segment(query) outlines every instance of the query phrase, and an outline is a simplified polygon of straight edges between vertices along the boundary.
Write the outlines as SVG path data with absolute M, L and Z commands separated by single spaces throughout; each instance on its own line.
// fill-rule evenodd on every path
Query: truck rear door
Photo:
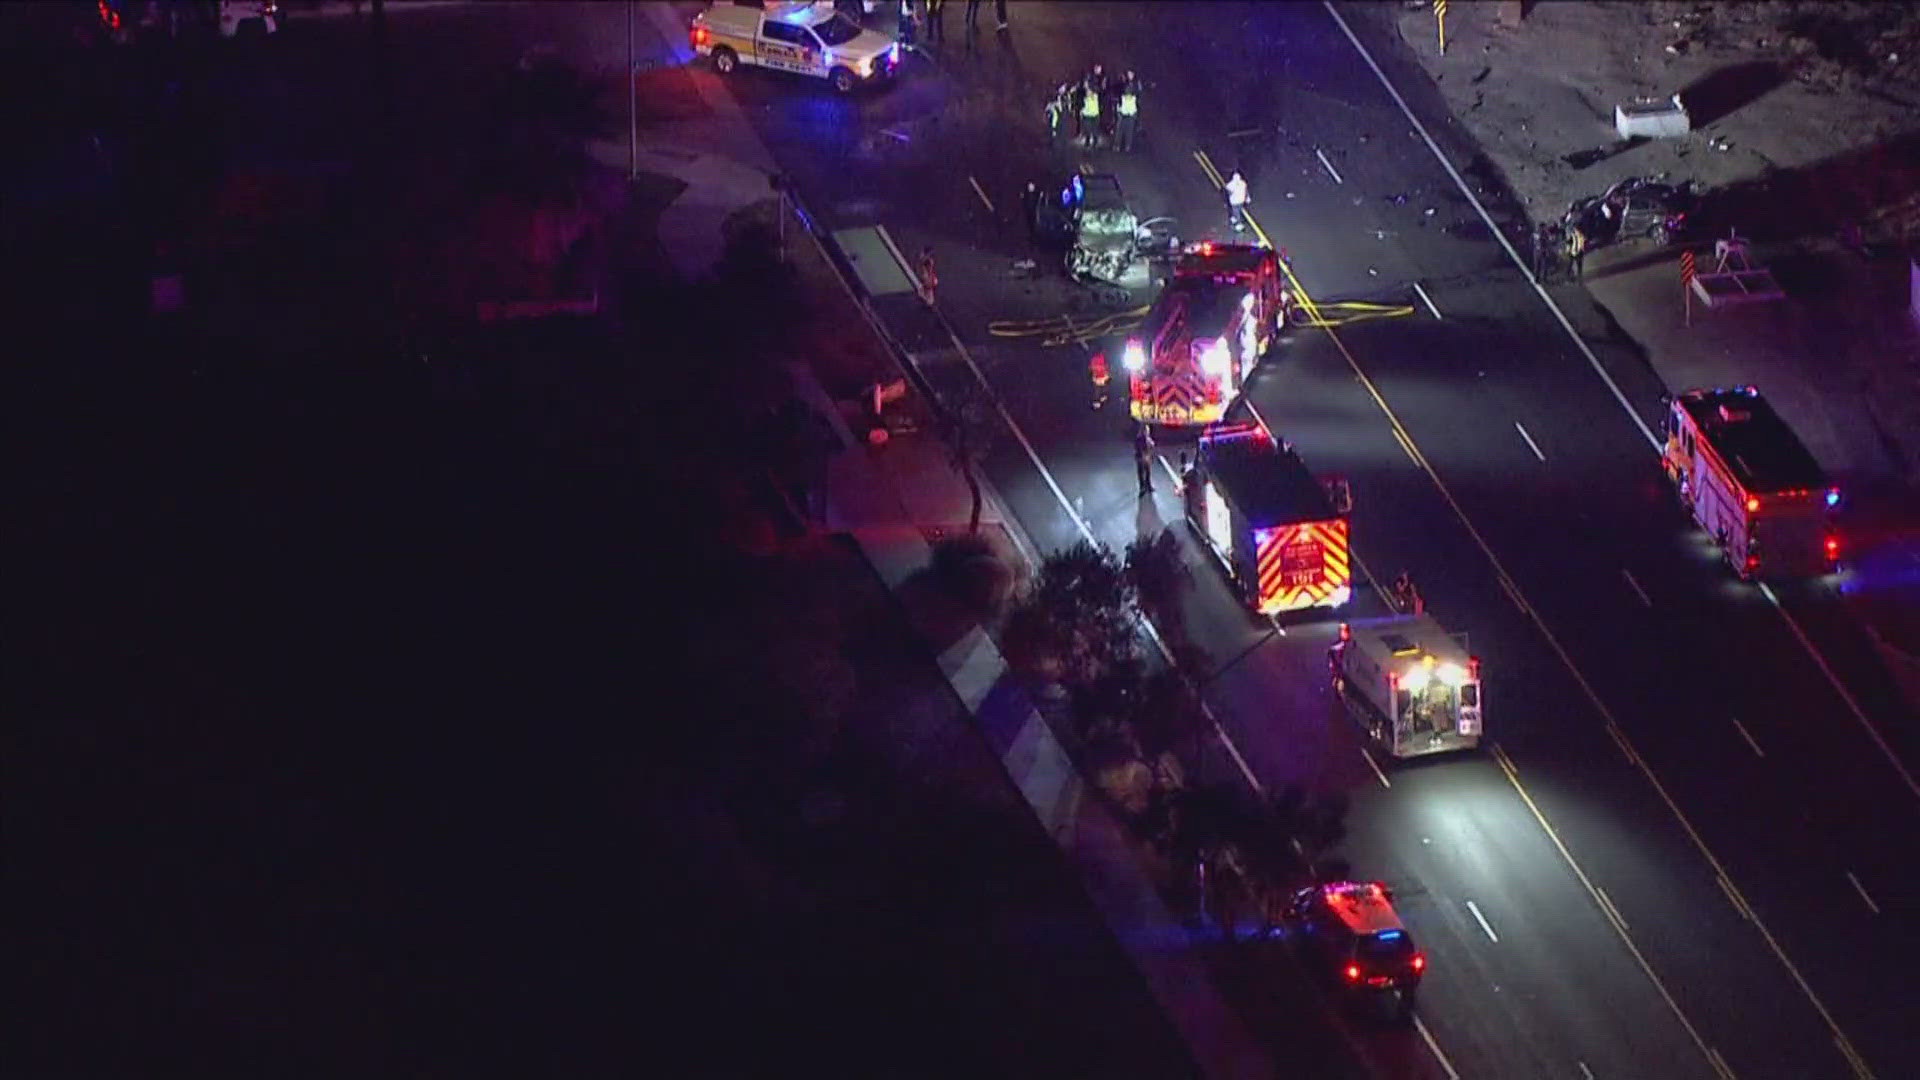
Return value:
M 759 36 L 756 45 L 760 63 L 766 66 L 803 74 L 816 74 L 819 67 L 819 49 L 816 41 L 805 27 L 787 23 L 771 17 L 763 17 Z

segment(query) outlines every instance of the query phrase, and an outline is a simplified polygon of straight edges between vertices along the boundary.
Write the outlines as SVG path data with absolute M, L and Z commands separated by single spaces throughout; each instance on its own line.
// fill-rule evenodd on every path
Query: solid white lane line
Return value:
M 1546 460 L 1545 456 L 1522 424 L 1516 421 L 1514 426 L 1538 460 L 1544 463 Z
M 1510 257 L 1552 312 L 1651 447 L 1658 448 L 1661 444 L 1648 426 L 1633 409 L 1624 394 L 1552 298 L 1533 276 L 1526 262 L 1512 246 L 1455 167 L 1447 158 L 1407 103 L 1348 25 L 1330 0 L 1323 0 L 1323 5 L 1412 125 L 1416 133 L 1440 163 L 1478 213 L 1494 238 Z
M 1851 871 L 1846 871 L 1846 877 L 1866 904 L 1875 915 L 1880 914 L 1880 909 Z
M 1439 1048 L 1431 1033 L 1420 1017 L 1416 1015 L 1414 1019 L 1416 1028 L 1429 1049 L 1442 1067 L 1450 1080 L 1460 1080 L 1460 1075 L 1443 1052 Z
M 1756 755 L 1764 758 L 1764 752 L 1756 741 L 1744 727 L 1737 718 L 1731 718 L 1733 724 Z
M 1467 900 L 1466 905 L 1469 910 L 1492 942 L 1498 943 L 1499 939 L 1485 917 L 1472 900 Z
M 1643 589 L 1638 585 L 1637 581 L 1624 567 L 1621 571 L 1623 577 L 1644 605 L 1650 608 L 1653 606 L 1650 599 Z
M 1014 418 L 944 314 L 934 311 L 935 315 L 958 353 L 1039 475 L 1084 540 L 1099 547 L 1099 542 L 1083 514 L 1077 507 L 1078 500 L 1069 500 L 1056 478 L 1046 466 L 1031 441 Z M 1216 737 L 1227 750 L 1242 776 L 1256 794 L 1264 794 L 1265 790 L 1243 755 L 1206 702 L 1201 701 L 1202 711 L 1214 728 Z M 1167 662 L 1172 663 L 1172 654 L 1150 619 L 1142 621 L 1143 630 Z M 887 246 L 904 267 L 906 262 L 883 225 L 876 224 L 875 228 Z
M 1920 784 L 1896 755 L 1877 728 L 1866 716 L 1856 701 L 1801 629 L 1796 620 L 1788 613 L 1767 584 L 1762 582 L 1758 588 L 1774 607 L 1876 745 L 1891 764 L 1912 793 L 1920 797 Z
M 984 191 L 981 186 L 973 176 L 969 175 L 968 180 L 971 185 L 983 204 L 986 206 L 990 213 L 996 213 L 994 206 Z
M 1383 787 L 1390 789 L 1391 785 L 1388 779 L 1375 760 L 1365 747 L 1361 747 L 1360 751 Z
M 1329 174 L 1330 174 L 1337 184 L 1343 184 L 1344 181 L 1321 150 L 1316 148 L 1316 155 Z
M 1412 283 L 1413 288 L 1426 305 L 1436 320 L 1442 320 L 1443 317 L 1430 297 L 1418 281 Z

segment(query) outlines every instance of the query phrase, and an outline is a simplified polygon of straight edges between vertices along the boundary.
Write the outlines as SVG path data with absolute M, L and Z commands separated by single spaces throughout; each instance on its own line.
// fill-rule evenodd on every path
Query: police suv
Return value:
M 1390 999 L 1403 1017 L 1411 1014 L 1418 985 L 1424 974 L 1426 960 L 1393 909 L 1391 892 L 1382 884 L 1344 881 L 1313 886 L 1296 892 L 1283 918 L 1297 947 L 1335 983 L 1353 995 Z
M 744 64 L 769 67 L 827 80 L 838 92 L 848 92 L 860 84 L 892 75 L 901 61 L 898 43 L 882 34 L 865 29 L 836 9 L 831 0 L 814 3 L 717 3 L 695 17 L 689 35 L 695 53 L 710 58 L 715 70 L 725 76 Z

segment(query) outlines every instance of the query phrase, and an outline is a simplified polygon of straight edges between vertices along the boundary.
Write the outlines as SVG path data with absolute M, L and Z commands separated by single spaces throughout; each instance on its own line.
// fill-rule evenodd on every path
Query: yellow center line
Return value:
M 1525 598 L 1488 543 L 1465 512 L 1331 324 L 1320 326 L 1347 362 L 1355 376 L 1387 420 L 1398 441 L 1430 480 L 1490 563 L 1499 583 L 1541 633 L 1588 699 L 1624 744 L 1625 739 L 1611 712 L 1537 612 Z M 1712 1060 L 1717 1056 L 1623 928 L 1616 924 L 1614 928 L 1703 1055 Z M 1672 814 L 1717 874 L 1725 878 L 1725 871 L 1681 809 L 1629 744 L 1626 748 Z M 1514 774 L 1509 779 L 1549 838 L 1598 905 L 1607 908 L 1597 889 Z M 1316 323 L 1322 322 L 1314 303 L 1284 258 L 1277 260 L 1303 306 Z M 1756 918 L 1755 924 L 1805 993 L 1813 999 L 1812 990 Z M 1218 172 L 1202 149 L 1194 155 L 1217 188 L 1225 187 Z M 1250 213 L 1244 215 L 1265 247 L 1278 251 Z M 1813 1002 L 1837 1033 L 1838 1029 L 1819 1001 Z

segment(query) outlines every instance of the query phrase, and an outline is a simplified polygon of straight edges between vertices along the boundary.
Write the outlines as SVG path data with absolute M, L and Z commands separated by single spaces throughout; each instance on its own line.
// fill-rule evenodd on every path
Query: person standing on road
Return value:
M 1584 259 L 1589 246 L 1587 234 L 1581 226 L 1575 225 L 1570 227 L 1567 235 L 1566 248 L 1572 279 L 1577 282 L 1583 279 Z
M 1132 150 L 1137 129 L 1139 100 L 1138 82 L 1133 72 L 1128 72 L 1118 95 L 1116 139 L 1117 149 L 1124 153 Z
M 920 280 L 922 300 L 930 307 L 935 306 L 936 292 L 938 282 L 933 253 L 930 245 L 922 248 L 916 261 L 916 271 Z
M 975 30 L 977 14 L 982 0 L 967 0 L 965 15 L 965 24 L 967 29 L 970 33 Z
M 913 0 L 899 0 L 897 40 L 903 48 L 910 49 L 914 47 L 914 19 Z
M 1092 148 L 1098 140 L 1103 90 L 1096 76 L 1082 87 L 1079 119 L 1085 147 Z
M 1139 497 L 1145 498 L 1153 493 L 1152 470 L 1153 451 L 1155 447 L 1149 425 L 1142 423 L 1138 427 L 1134 440 L 1134 452 L 1139 489 Z
M 1006 0 L 995 0 L 995 6 L 997 21 L 997 30 L 1004 32 L 1008 29 L 1008 17 Z
M 1039 239 L 1038 228 L 1037 209 L 1041 196 L 1036 182 L 1028 181 L 1021 196 L 1022 216 L 1030 240 L 1037 243 Z
M 1097 411 L 1103 409 L 1107 399 L 1110 380 L 1110 371 L 1103 352 L 1095 352 L 1089 362 L 1089 372 L 1092 385 L 1092 408 Z
M 1248 201 L 1248 191 L 1247 184 L 1239 171 L 1235 170 L 1225 183 L 1224 190 L 1229 212 L 1231 229 L 1235 232 L 1243 231 L 1245 227 L 1245 208 Z
M 1058 146 L 1069 105 L 1070 91 L 1066 84 L 1062 83 L 1046 106 L 1046 116 L 1049 134 L 1049 146 Z
M 944 41 L 944 23 L 943 8 L 945 0 L 925 0 L 925 12 L 927 35 L 927 39 L 929 43 Z

